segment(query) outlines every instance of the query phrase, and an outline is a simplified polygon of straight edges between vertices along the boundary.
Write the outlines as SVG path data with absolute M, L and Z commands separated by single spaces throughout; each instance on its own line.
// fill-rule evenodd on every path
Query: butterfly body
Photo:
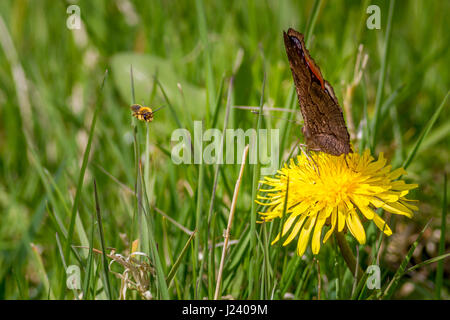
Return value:
M 306 143 L 309 149 L 324 152 L 335 155 L 352 152 L 350 144 L 350 137 L 346 127 L 342 111 L 339 105 L 338 101 L 330 84 L 323 78 L 319 68 L 315 63 L 305 46 L 304 41 L 304 36 L 300 33 L 290 28 L 287 33 L 284 31 L 284 42 L 298 97 L 299 104 L 304 121 L 304 126 L 302 130 L 305 137 Z

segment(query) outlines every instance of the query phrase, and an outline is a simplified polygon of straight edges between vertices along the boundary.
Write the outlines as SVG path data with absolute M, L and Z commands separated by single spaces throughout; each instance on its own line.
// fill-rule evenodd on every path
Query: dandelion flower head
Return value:
M 304 154 L 297 156 L 296 161 L 292 159 L 273 177 L 265 177 L 262 182 L 264 186 L 259 190 L 256 202 L 261 205 L 267 207 L 266 212 L 260 212 L 263 221 L 270 221 L 277 218 L 283 218 L 284 223 L 280 234 L 273 240 L 272 245 L 290 232 L 283 245 L 287 245 L 299 234 L 297 246 L 297 255 L 302 256 L 306 249 L 311 235 L 311 246 L 313 254 L 317 254 L 320 250 L 322 230 L 324 226 L 328 225 L 329 229 L 323 238 L 324 244 L 334 232 L 341 232 L 348 230 L 357 240 L 360 244 L 364 244 L 366 240 L 365 230 L 361 219 L 372 220 L 378 228 L 388 236 L 392 234 L 391 229 L 375 211 L 379 207 L 390 213 L 404 215 L 411 218 L 414 211 L 418 209 L 411 200 L 405 198 L 411 189 L 417 188 L 418 184 L 407 184 L 398 178 L 407 173 L 402 167 L 391 171 L 391 165 L 386 165 L 386 160 L 381 152 L 377 161 L 371 156 L 368 149 L 363 154 L 353 153 L 336 156 L 320 152 L 313 152 L 308 155 Z M 283 217 L 284 208 L 287 214 Z

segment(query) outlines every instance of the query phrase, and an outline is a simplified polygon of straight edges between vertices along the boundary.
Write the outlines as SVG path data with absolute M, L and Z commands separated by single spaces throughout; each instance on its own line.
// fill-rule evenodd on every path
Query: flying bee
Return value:
M 157 112 L 159 110 L 165 106 L 162 106 L 158 108 L 154 111 L 149 107 L 138 105 L 140 104 L 134 104 L 130 107 L 133 112 L 132 116 L 136 117 L 139 121 L 140 120 L 147 122 L 151 122 L 153 119 L 153 114 Z

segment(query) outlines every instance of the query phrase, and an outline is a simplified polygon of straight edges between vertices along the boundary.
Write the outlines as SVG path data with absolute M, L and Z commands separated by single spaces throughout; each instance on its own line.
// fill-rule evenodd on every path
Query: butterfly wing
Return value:
M 289 29 L 287 33 L 284 31 L 284 42 L 298 97 L 299 104 L 304 121 L 303 131 L 307 144 L 310 149 L 324 152 L 335 155 L 352 152 L 350 144 L 350 138 L 345 123 L 342 111 L 338 103 L 337 99 L 331 86 L 322 76 L 320 69 L 314 62 L 304 44 L 304 36 L 293 29 Z

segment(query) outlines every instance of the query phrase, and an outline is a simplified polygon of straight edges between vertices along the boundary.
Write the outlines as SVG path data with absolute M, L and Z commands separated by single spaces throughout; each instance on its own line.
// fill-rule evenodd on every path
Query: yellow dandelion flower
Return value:
M 418 184 L 407 184 L 402 180 L 396 180 L 402 175 L 407 174 L 402 167 L 391 171 L 391 165 L 387 165 L 382 153 L 376 161 L 370 154 L 370 150 L 366 150 L 364 154 L 352 153 L 346 155 L 336 156 L 320 152 L 297 156 L 297 162 L 291 159 L 289 164 L 280 169 L 275 177 L 266 177 L 260 182 L 269 187 L 260 188 L 256 202 L 261 205 L 268 206 L 267 212 L 260 212 L 263 221 L 270 221 L 276 218 L 281 218 L 285 207 L 287 184 L 289 182 L 285 221 L 280 234 L 273 240 L 272 244 L 291 231 L 282 245 L 288 245 L 299 233 L 297 248 L 298 256 L 303 256 L 312 233 L 311 247 L 313 254 L 317 254 L 320 249 L 322 228 L 327 224 L 330 228 L 323 238 L 324 244 L 334 232 L 342 232 L 345 226 L 361 245 L 366 241 L 365 231 L 360 216 L 372 222 L 389 237 L 393 232 L 385 222 L 374 210 L 381 208 L 388 212 L 406 216 L 411 218 L 414 210 L 419 210 L 410 200 L 405 198 L 410 189 L 418 188 Z

